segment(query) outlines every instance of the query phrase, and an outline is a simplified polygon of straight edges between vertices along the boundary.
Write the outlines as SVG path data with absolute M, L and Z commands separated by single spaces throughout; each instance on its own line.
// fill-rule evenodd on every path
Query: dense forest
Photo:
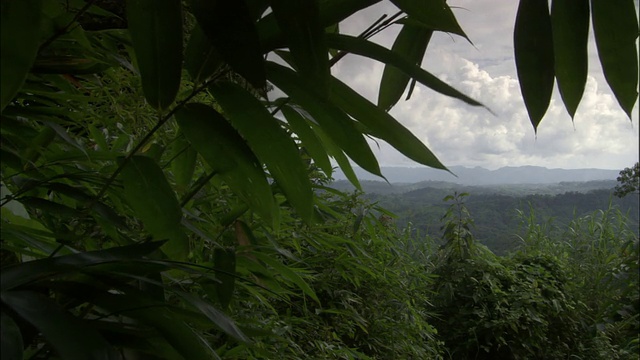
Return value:
M 443 182 L 427 182 L 412 184 L 390 184 L 382 182 L 369 181 L 362 183 L 365 198 L 394 213 L 395 224 L 401 228 L 410 226 L 418 237 L 426 235 L 436 239 L 441 235 L 442 215 L 448 205 L 441 200 L 452 193 L 468 193 L 465 203 L 474 220 L 473 233 L 476 240 L 485 245 L 497 254 L 503 255 L 521 244 L 520 233 L 526 230 L 526 223 L 531 212 L 535 213 L 538 222 L 548 224 L 548 231 L 553 232 L 555 236 L 561 237 L 563 232 L 575 219 L 592 216 L 599 211 L 610 209 L 618 211 L 625 219 L 638 236 L 639 205 L 638 196 L 628 196 L 621 198 L 614 196 L 615 181 L 570 182 L 554 184 L 520 184 L 485 186 L 464 186 Z M 346 191 L 353 191 L 353 186 L 343 181 L 332 183 L 333 187 Z
M 432 34 L 437 31 L 468 39 L 446 1 L 391 0 L 395 14 L 378 14 L 359 35 L 341 33 L 340 22 L 376 3 L 370 0 L 291 1 L 287 0 L 208 1 L 204 0 L 2 0 L 0 28 L 0 216 L 0 348 L 2 360 L 273 359 L 637 359 L 640 308 L 637 220 L 601 202 L 609 195 L 592 193 L 527 198 L 419 190 L 412 196 L 397 195 L 387 206 L 407 221 L 395 225 L 392 212 L 360 194 L 332 189 L 330 181 L 336 163 L 354 187 L 363 189 L 352 164 L 381 177 L 380 165 L 366 139 L 385 141 L 418 165 L 447 170 L 433 152 L 388 112 L 407 93 L 420 85 L 470 106 L 485 106 L 420 67 Z M 524 100 L 533 128 L 540 127 L 556 80 L 569 114 L 574 115 L 586 82 L 586 61 L 590 19 L 606 79 L 622 109 L 629 115 L 637 99 L 637 20 L 633 0 L 578 2 L 520 0 L 514 36 L 515 59 Z M 331 74 L 332 65 L 353 54 L 384 63 L 376 104 Z M 479 232 L 485 217 L 501 217 L 506 227 L 494 236 L 518 234 L 521 246 L 501 257 L 487 247 L 495 234 Z M 619 195 L 637 202 L 638 170 L 622 170 Z M 391 49 L 372 42 L 370 38 L 393 25 L 400 30 Z M 501 206 L 523 209 L 522 224 L 515 225 Z M 557 208 L 563 217 L 555 232 L 544 225 Z M 417 212 L 403 214 L 396 202 Z M 534 203 L 540 210 L 529 211 L 526 203 Z M 439 219 L 435 228 L 423 219 Z

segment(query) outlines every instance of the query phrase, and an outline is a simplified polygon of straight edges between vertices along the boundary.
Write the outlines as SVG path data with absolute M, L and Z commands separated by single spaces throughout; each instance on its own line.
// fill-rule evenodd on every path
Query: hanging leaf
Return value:
M 255 252 L 254 255 L 261 261 L 275 270 L 278 274 L 282 276 L 286 279 L 290 281 L 301 289 L 303 293 L 310 297 L 314 300 L 319 304 L 321 303 L 314 291 L 309 285 L 296 271 L 297 269 L 289 267 L 283 264 L 276 259 L 272 256 L 264 254 L 259 252 Z
M 220 55 L 231 68 L 242 76 L 255 87 L 260 88 L 264 87 L 266 83 L 265 77 L 264 62 L 260 48 L 260 43 L 250 9 L 246 5 L 244 1 L 224 1 L 192 0 L 191 9 L 204 33 Z
M 420 66 L 428 44 L 434 31 L 427 29 L 405 24 L 397 36 L 392 47 L 392 51 L 401 55 L 414 64 Z M 394 66 L 387 64 L 385 66 L 380 85 L 378 96 L 378 106 L 387 111 L 391 109 L 400 99 L 408 84 L 411 78 Z
M 180 0 L 127 0 L 126 7 L 129 32 L 131 36 L 140 73 L 144 95 L 150 105 L 157 110 L 164 110 L 172 104 L 177 94 L 180 85 L 182 64 L 183 43 L 182 12 Z
M 201 29 L 201 27 L 196 24 L 192 32 L 187 45 L 185 55 L 185 68 L 189 73 L 195 83 L 198 84 L 204 81 L 211 76 L 220 68 L 223 63 L 220 55 Z
M 225 118 L 212 108 L 205 105 L 196 103 L 187 105 L 176 112 L 176 118 L 182 131 L 194 148 L 221 177 L 234 192 L 257 213 L 270 224 L 274 225 L 278 222 L 277 209 L 270 188 L 262 167 L 249 148 L 244 140 Z
M 185 260 L 189 250 L 188 240 L 181 227 L 182 211 L 174 193 L 166 179 L 162 170 L 152 158 L 136 155 L 129 159 L 125 164 L 121 173 L 125 197 L 135 214 L 143 223 L 146 231 L 156 239 L 169 239 L 162 249 L 172 260 Z
M 363 136 L 356 128 L 353 121 L 340 109 L 326 100 L 319 97 L 306 87 L 314 85 L 303 82 L 292 70 L 269 61 L 267 67 L 269 80 L 305 109 L 322 128 L 325 132 L 339 148 L 343 149 L 346 154 L 364 169 L 375 175 L 382 176 L 376 159 Z
M 403 126 L 389 114 L 370 102 L 348 86 L 337 79 L 332 77 L 332 86 L 331 101 L 340 107 L 354 118 L 363 124 L 370 130 L 370 134 L 384 140 L 396 149 L 411 159 L 419 163 L 432 167 L 446 170 L 446 168 L 428 148 L 406 128 Z
M 23 359 L 23 339 L 19 328 L 12 318 L 3 311 L 0 311 L 0 352 L 2 359 Z
M 41 29 L 40 25 L 42 17 L 42 0 L 3 0 L 0 5 L 0 112 L 4 111 L 5 108 L 18 92 L 25 80 L 28 73 L 36 58 L 41 40 Z
M 600 0 L 591 0 L 592 20 L 598 53 L 605 77 L 618 102 L 630 119 L 633 108 L 638 96 L 637 90 L 638 82 L 638 52 L 635 41 L 638 37 L 638 20 L 636 16 L 636 7 L 633 0 L 604 1 Z
M 281 110 L 291 128 L 298 136 L 302 144 L 316 164 L 319 167 L 329 176 L 331 176 L 332 168 L 330 161 L 322 144 L 314 132 L 307 123 L 307 120 L 298 112 L 289 106 L 284 106 Z
M 429 0 L 425 1 L 405 0 L 392 0 L 393 3 L 412 18 L 418 21 L 428 28 L 434 30 L 452 33 L 459 35 L 471 42 L 458 23 L 450 7 L 447 5 L 445 0 Z
M 392 65 L 419 82 L 433 90 L 442 94 L 456 98 L 474 106 L 485 106 L 477 101 L 465 95 L 439 79 L 419 66 L 411 62 L 400 55 L 375 43 L 356 37 L 340 34 L 326 34 L 327 42 L 329 47 L 377 60 L 386 64 Z
M 171 167 L 176 184 L 177 189 L 182 192 L 186 191 L 192 180 L 195 169 L 197 157 L 197 152 L 191 145 L 183 133 L 180 132 L 173 141 L 172 146 L 172 156 Z
M 339 147 L 334 144 L 332 140 L 328 137 L 320 127 L 314 124 L 310 124 L 316 133 L 323 144 L 328 154 L 335 159 L 338 165 L 347 178 L 354 186 L 358 190 L 362 191 L 362 187 L 354 171 L 348 158 Z
M 560 93 L 569 115 L 573 118 L 583 94 L 588 74 L 588 59 L 587 48 L 589 28 L 589 0 L 552 1 L 551 16 L 553 35 L 555 74 Z
M 553 41 L 551 22 L 547 0 L 521 0 L 519 4 L 514 31 L 514 42 L 516 66 L 522 94 L 531 122 L 535 131 L 546 112 L 549 105 L 553 89 L 554 75 L 554 64 Z
M 283 33 L 301 77 L 311 83 L 315 84 L 314 89 L 323 96 L 328 96 L 330 70 L 329 72 L 328 49 L 324 38 L 325 31 L 320 22 L 317 0 L 271 0 L 271 6 L 279 27 Z
M 269 171 L 286 196 L 289 201 L 305 221 L 313 223 L 313 195 L 305 166 L 301 161 L 297 147 L 291 138 L 284 130 L 279 123 L 257 99 L 237 85 L 229 82 L 218 83 L 210 89 L 215 99 L 219 103 L 230 122 L 240 133 L 254 153 L 267 167 Z
M 92 327 L 58 307 L 52 300 L 38 293 L 31 291 L 19 291 L 4 291 L 0 294 L 3 304 L 35 327 L 57 351 L 61 358 L 70 359 L 115 359 L 120 358 L 118 351 L 109 345 L 107 341 Z

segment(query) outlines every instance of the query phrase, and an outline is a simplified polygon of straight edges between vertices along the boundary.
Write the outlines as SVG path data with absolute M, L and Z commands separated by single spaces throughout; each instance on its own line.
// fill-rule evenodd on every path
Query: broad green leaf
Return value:
M 244 140 L 225 118 L 212 108 L 205 105 L 196 103 L 187 105 L 176 112 L 176 119 L 182 131 L 191 144 L 205 160 L 220 176 L 234 192 L 258 214 L 270 224 L 276 224 L 278 220 L 275 203 L 267 180 L 262 167 L 249 148 Z
M 554 64 L 553 41 L 551 22 L 547 0 L 520 0 L 516 20 L 514 32 L 514 43 L 516 66 L 522 94 L 531 122 L 535 131 L 546 112 L 552 95 L 554 79 Z
M 329 72 L 328 49 L 326 45 L 324 27 L 320 24 L 318 5 L 317 0 L 271 0 L 271 6 L 279 27 L 283 33 L 294 60 L 300 76 L 310 83 L 314 83 L 316 91 L 323 96 L 328 96 L 330 71 Z
M 215 284 L 217 297 L 222 307 L 227 309 L 232 299 L 235 286 L 235 281 L 236 261 L 235 250 L 231 249 L 226 249 L 216 248 L 214 251 L 214 265 L 217 271 L 216 274 L 216 278 L 219 282 Z
M 179 132 L 172 144 L 172 156 L 171 167 L 178 191 L 183 192 L 187 190 L 192 180 L 195 169 L 197 157 L 197 152 L 191 145 L 183 133 Z
M 222 59 L 216 49 L 203 32 L 200 26 L 196 24 L 192 32 L 187 45 L 185 55 L 185 68 L 189 73 L 195 83 L 200 83 L 204 81 L 216 72 L 222 66 Z
M 423 28 L 405 24 L 399 33 L 392 47 L 392 51 L 401 55 L 411 62 L 420 66 L 428 44 L 434 31 Z M 378 96 L 378 106 L 387 111 L 391 109 L 398 101 L 409 83 L 410 77 L 395 67 L 387 64 L 384 69 L 380 85 Z
M 128 25 L 140 73 L 144 95 L 150 105 L 157 110 L 164 110 L 172 104 L 177 94 L 180 85 L 182 64 L 183 43 L 182 8 L 180 0 L 127 0 L 126 6 Z
M 19 328 L 13 319 L 3 311 L 0 312 L 0 343 L 1 359 L 23 359 L 23 339 Z
M 419 163 L 432 167 L 446 170 L 446 168 L 428 148 L 406 128 L 386 112 L 373 104 L 336 78 L 332 78 L 332 90 L 330 98 L 332 102 L 340 107 L 355 119 L 362 123 L 370 130 L 370 134 L 384 140 L 396 149 L 411 159 Z
M 372 42 L 359 38 L 351 36 L 339 34 L 326 34 L 328 46 L 334 48 L 380 61 L 394 66 L 412 78 L 433 90 L 442 94 L 456 98 L 474 106 L 484 106 L 479 102 L 465 95 L 439 79 L 419 66 L 392 51 Z
M 31 291 L 3 291 L 0 296 L 4 305 L 8 307 L 22 318 L 34 326 L 48 340 L 62 359 L 112 359 L 119 358 L 119 353 L 100 335 L 96 329 L 91 327 L 85 322 L 75 317 L 60 308 L 50 299 L 41 294 Z
M 305 221 L 313 223 L 313 195 L 306 169 L 300 158 L 298 149 L 293 140 L 285 131 L 280 124 L 256 98 L 237 85 L 229 82 L 217 84 L 210 89 L 214 97 L 235 129 L 240 133 L 259 160 L 266 165 L 270 173 L 289 201 Z
M 223 1 L 193 0 L 191 4 L 193 13 L 204 33 L 220 55 L 233 70 L 241 75 L 256 88 L 262 88 L 266 85 L 264 62 L 260 48 L 260 44 L 251 11 L 243 1 Z
M 637 89 L 638 83 L 638 52 L 635 41 L 638 37 L 638 20 L 636 16 L 636 7 L 633 0 L 619 0 L 615 1 L 591 0 L 592 21 L 598 53 L 605 77 L 618 102 L 627 115 L 631 118 L 631 112 L 638 97 Z
M 423 1 L 407 0 L 391 0 L 397 7 L 402 10 L 412 18 L 420 22 L 430 29 L 438 31 L 453 33 L 461 36 L 470 41 L 458 23 L 451 9 L 447 4 L 445 0 L 427 0 Z
M 83 215 L 81 211 L 59 203 L 36 197 L 23 197 L 19 199 L 21 203 L 30 208 L 38 209 L 45 213 L 53 214 L 61 219 L 79 218 Z
M 332 167 L 326 151 L 317 136 L 307 123 L 307 120 L 299 113 L 288 105 L 281 108 L 281 110 L 291 128 L 297 135 L 305 148 L 317 166 L 323 170 L 327 175 L 331 176 L 332 172 Z
M 335 159 L 338 165 L 342 170 L 348 180 L 354 185 L 356 189 L 362 191 L 362 187 L 347 157 L 340 148 L 333 143 L 333 142 L 324 132 L 319 126 L 312 124 L 312 127 L 324 145 L 328 154 Z
M 42 16 L 42 0 L 3 0 L 0 4 L 0 110 L 1 113 L 19 91 L 25 80 L 28 73 L 36 58 L 41 40 L 41 30 L 40 25 Z
M 171 259 L 178 260 L 186 259 L 189 249 L 188 239 L 181 228 L 182 211 L 177 199 L 162 170 L 153 159 L 145 156 L 135 155 L 125 163 L 121 173 L 125 197 L 135 214 L 143 223 L 146 231 L 156 239 L 169 239 L 162 249 Z
M 588 67 L 588 59 L 587 48 L 589 28 L 589 0 L 556 1 L 552 1 L 551 19 L 553 34 L 553 48 L 555 64 L 555 74 L 560 93 L 569 115 L 573 118 L 582 97 L 587 79 Z
M 295 271 L 299 269 L 289 267 L 285 265 L 280 262 L 275 258 L 269 255 L 258 252 L 252 254 L 261 261 L 270 267 L 281 276 L 290 281 L 297 286 L 307 295 L 320 304 L 320 301 L 314 291 L 309 285 L 309 284 Z
M 375 175 L 382 176 L 377 161 L 365 139 L 355 126 L 352 120 L 340 109 L 326 100 L 316 95 L 314 91 L 307 89 L 314 84 L 308 84 L 298 77 L 296 73 L 287 68 L 268 61 L 267 66 L 269 80 L 276 86 L 283 91 L 306 110 L 312 118 L 339 147 L 352 159 L 364 169 Z

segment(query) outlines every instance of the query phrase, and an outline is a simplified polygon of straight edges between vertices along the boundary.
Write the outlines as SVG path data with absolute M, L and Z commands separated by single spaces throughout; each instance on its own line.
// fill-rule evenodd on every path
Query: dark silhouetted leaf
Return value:
M 23 359 L 23 339 L 19 328 L 12 318 L 3 311 L 0 314 L 1 318 L 0 327 L 0 350 L 2 359 Z
M 328 96 L 330 70 L 329 72 L 328 50 L 324 37 L 325 31 L 320 22 L 317 1 L 301 0 L 271 0 L 271 6 L 279 27 L 283 33 L 300 75 L 307 81 L 315 84 L 315 89 L 324 96 Z
M 181 76 L 183 47 L 182 12 L 180 0 L 126 0 L 128 26 L 132 40 L 141 77 L 144 94 L 149 104 L 157 110 L 162 110 L 171 105 L 177 94 L 180 84 Z
M 194 148 L 198 151 L 207 162 L 225 181 L 232 190 L 259 215 L 271 224 L 276 224 L 278 220 L 276 206 L 268 183 L 262 167 L 243 139 L 233 127 L 228 123 L 226 119 L 212 108 L 202 104 L 189 104 L 179 110 L 176 114 L 176 118 L 181 129 Z
M 552 95 L 554 79 L 554 62 L 552 28 L 547 0 L 521 0 L 518 9 L 514 32 L 514 42 L 516 66 L 522 94 L 533 128 L 537 129 L 538 125 L 546 112 Z
M 183 133 L 178 133 L 172 144 L 172 154 L 173 158 L 171 162 L 171 167 L 177 187 L 179 191 L 185 191 L 191 183 L 194 173 L 197 157 L 197 152 L 191 145 Z
M 89 359 L 120 359 L 121 357 L 116 349 L 112 348 L 109 344 L 96 330 L 84 322 L 64 311 L 48 298 L 35 292 L 29 291 L 3 291 L 0 295 L 3 303 L 24 319 L 37 328 L 63 359 Z
M 477 101 L 465 95 L 410 61 L 386 48 L 369 41 L 351 36 L 334 34 L 326 34 L 328 46 L 334 48 L 374 59 L 387 64 L 393 65 L 403 72 L 429 88 L 442 94 L 456 98 L 474 106 L 485 106 Z
M 313 222 L 313 195 L 305 167 L 300 158 L 297 146 L 279 123 L 257 99 L 236 84 L 227 82 L 218 84 L 210 89 L 213 95 L 224 111 L 225 115 L 242 136 L 259 160 L 265 164 L 271 174 L 290 202 L 302 218 L 309 222 Z
M 445 0 L 428 0 L 424 1 L 406 0 L 391 0 L 395 5 L 406 13 L 412 18 L 420 22 L 430 29 L 440 31 L 452 33 L 459 35 L 469 40 L 467 36 L 458 23 L 450 7 L 447 5 Z
M 216 72 L 223 63 L 220 55 L 212 44 L 203 32 L 200 26 L 196 25 L 192 31 L 189 41 L 186 48 L 185 57 L 185 68 L 193 79 L 195 83 L 200 83 L 208 78 Z
M 307 120 L 295 110 L 289 106 L 284 106 L 281 110 L 291 128 L 298 136 L 303 146 L 307 151 L 317 166 L 321 168 L 326 174 L 330 176 L 332 172 L 332 167 L 326 151 L 314 132 L 307 123 Z
M 633 0 L 619 0 L 615 1 L 591 0 L 592 21 L 598 53 L 605 77 L 618 102 L 627 115 L 631 118 L 631 113 L 638 96 L 637 90 L 638 82 L 638 52 L 635 41 L 638 37 L 638 20 L 636 16 L 636 7 Z
M 308 84 L 303 81 L 291 70 L 275 63 L 270 62 L 267 64 L 269 80 L 305 109 L 316 123 L 320 126 L 339 148 L 343 149 L 346 154 L 364 169 L 375 175 L 382 176 L 376 159 L 363 136 L 356 128 L 352 120 L 340 109 L 326 100 L 319 97 L 312 91 L 306 88 L 314 84 Z
M 36 58 L 41 39 L 41 29 L 40 24 L 42 16 L 42 1 L 36 0 L 3 0 L 0 5 L 1 18 L 0 37 L 0 111 L 1 113 L 18 92 L 24 82 L 29 71 Z
M 185 259 L 189 249 L 188 239 L 182 230 L 180 224 L 182 217 L 182 211 L 174 192 L 167 181 L 161 168 L 150 157 L 135 155 L 124 165 L 121 175 L 124 187 L 124 194 L 127 201 L 134 211 L 136 215 L 143 223 L 147 232 L 157 239 L 166 239 L 170 240 L 163 246 L 163 251 L 171 258 L 177 260 Z
M 340 107 L 357 120 L 363 124 L 370 130 L 370 134 L 384 140 L 396 149 L 411 159 L 425 165 L 432 167 L 446 170 L 446 168 L 427 147 L 406 128 L 386 112 L 373 104 L 336 78 L 333 78 L 332 86 L 331 101 Z
M 244 1 L 222 1 L 192 0 L 192 10 L 197 20 L 204 33 L 220 55 L 231 68 L 242 76 L 255 87 L 260 88 L 264 87 L 266 83 L 265 76 L 264 61 L 260 48 L 258 36 L 250 9 L 246 5 Z
M 216 248 L 214 251 L 214 265 L 217 271 L 216 276 L 220 283 L 215 283 L 217 297 L 222 307 L 227 309 L 232 299 L 235 286 L 235 276 L 234 276 L 236 267 L 235 252 L 233 249 L 226 249 Z
M 425 52 L 432 35 L 434 31 L 427 29 L 405 24 L 399 33 L 392 47 L 392 51 L 401 55 L 411 62 L 420 66 Z M 384 69 L 380 85 L 378 96 L 378 106 L 387 111 L 393 107 L 401 97 L 409 82 L 410 77 L 396 67 L 387 64 Z
M 551 18 L 552 23 L 555 65 L 555 74 L 561 96 L 569 115 L 573 118 L 582 97 L 587 79 L 588 65 L 587 47 L 589 28 L 589 0 L 574 0 L 570 1 L 552 1 Z

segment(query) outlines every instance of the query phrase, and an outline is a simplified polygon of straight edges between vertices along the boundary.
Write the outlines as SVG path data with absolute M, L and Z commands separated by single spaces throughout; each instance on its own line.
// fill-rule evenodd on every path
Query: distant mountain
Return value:
M 446 171 L 423 167 L 381 167 L 382 173 L 390 183 L 415 183 L 427 181 L 441 181 L 472 186 L 512 184 L 548 184 L 564 182 L 581 182 L 601 180 L 616 180 L 620 170 L 588 169 L 551 169 L 535 166 L 505 167 L 495 170 L 490 170 L 479 167 L 471 168 L 459 166 L 454 166 L 449 168 L 456 176 Z M 384 180 L 357 167 L 353 169 L 360 180 L 384 181 Z M 347 179 L 339 169 L 334 175 L 334 179 L 339 180 Z

